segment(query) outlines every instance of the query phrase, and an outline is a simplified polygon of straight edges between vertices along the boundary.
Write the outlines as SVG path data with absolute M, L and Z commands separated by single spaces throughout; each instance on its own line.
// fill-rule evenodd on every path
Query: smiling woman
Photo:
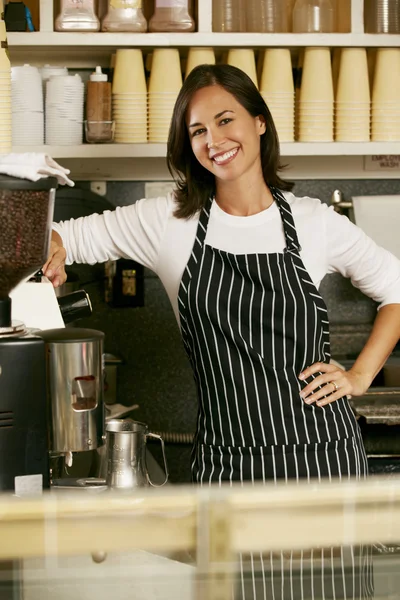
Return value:
M 45 270 L 53 272 L 53 281 L 64 279 L 63 262 L 97 262 L 129 257 L 158 273 L 174 308 L 193 373 L 199 401 L 197 427 L 191 466 L 193 482 L 205 485 L 250 481 L 276 485 L 281 481 L 364 478 L 368 475 L 367 459 L 359 427 L 348 401 L 348 395 L 362 396 L 400 337 L 400 263 L 393 255 L 378 246 L 345 217 L 339 215 L 315 198 L 298 198 L 290 192 L 291 184 L 280 179 L 279 144 L 270 112 L 254 84 L 243 72 L 229 65 L 203 65 L 194 69 L 185 81 L 175 107 L 168 141 L 168 163 L 177 187 L 173 195 L 141 200 L 134 205 L 54 225 L 53 243 Z M 274 564 L 274 556 L 250 556 L 250 578 L 242 574 L 236 596 L 247 600 L 370 599 L 373 593 L 369 548 L 320 550 L 321 564 L 309 577 L 301 570 L 296 580 L 282 553 L 277 565 L 268 576 L 266 566 Z M 351 369 L 344 371 L 330 361 L 329 321 L 326 306 L 318 288 L 328 272 L 340 272 L 381 305 L 368 342 Z
M 251 80 L 242 70 L 229 65 L 201 65 L 192 71 L 187 78 L 175 105 L 168 144 L 167 155 L 168 166 L 178 186 L 176 194 L 177 208 L 175 213 L 178 218 L 188 218 L 204 207 L 209 197 L 216 193 L 216 177 L 237 182 L 242 174 L 247 176 L 241 179 L 241 185 L 247 186 L 252 170 L 255 177 L 261 176 L 266 184 L 275 186 L 282 190 L 291 190 L 293 185 L 279 177 L 278 172 L 281 168 L 278 137 L 271 114 L 266 104 Z M 233 168 L 216 170 L 217 166 L 224 166 L 234 162 Z M 270 196 L 264 208 L 272 201 Z M 221 197 L 219 204 L 224 204 Z

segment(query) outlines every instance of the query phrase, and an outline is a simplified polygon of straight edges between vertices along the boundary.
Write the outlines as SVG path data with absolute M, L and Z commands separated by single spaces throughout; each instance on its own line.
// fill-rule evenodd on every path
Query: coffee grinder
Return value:
M 14 491 L 18 493 L 34 493 L 49 487 L 47 393 L 45 341 L 25 328 L 22 322 L 12 321 L 10 291 L 21 281 L 38 271 L 47 260 L 57 182 L 55 178 L 40 179 L 36 182 L 0 175 L 0 491 Z

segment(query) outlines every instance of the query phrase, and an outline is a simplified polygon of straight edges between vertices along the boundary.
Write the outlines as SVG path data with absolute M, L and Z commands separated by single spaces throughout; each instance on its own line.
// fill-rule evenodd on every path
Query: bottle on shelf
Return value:
M 190 11 L 189 0 L 155 0 L 155 6 L 154 13 L 149 22 L 149 32 L 192 32 L 195 28 L 195 23 Z
M 213 0 L 212 7 L 212 27 L 214 32 L 246 32 L 246 5 L 245 0 Z
M 107 75 L 103 73 L 101 67 L 97 66 L 94 72 L 90 76 L 87 86 L 86 113 L 85 129 L 87 141 L 91 143 L 103 143 L 112 141 L 113 137 L 113 126 L 111 112 L 111 84 L 108 80 Z
M 147 31 L 147 21 L 143 14 L 142 0 L 108 0 L 108 11 L 102 22 L 102 31 L 107 32 L 131 32 L 142 33 Z
M 55 30 L 60 32 L 69 31 L 96 32 L 100 30 L 100 22 L 96 13 L 95 0 L 81 0 L 77 2 L 74 0 L 61 0 L 60 7 L 60 12 L 55 21 Z
M 331 0 L 297 0 L 293 8 L 292 21 L 292 29 L 294 33 L 331 33 L 335 31 L 335 11 Z

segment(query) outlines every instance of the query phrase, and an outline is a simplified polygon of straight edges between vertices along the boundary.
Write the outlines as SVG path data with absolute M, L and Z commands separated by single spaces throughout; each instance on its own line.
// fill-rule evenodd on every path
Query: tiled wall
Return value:
M 184 352 L 175 318 L 164 289 L 155 275 L 147 271 L 145 275 L 145 308 L 121 309 L 110 308 L 104 301 L 103 284 L 104 266 L 98 265 L 94 267 L 82 266 L 73 266 L 83 282 L 91 282 L 84 286 L 90 295 L 94 311 L 91 319 L 80 321 L 80 325 L 102 330 L 106 335 L 106 350 L 123 358 L 124 363 L 118 370 L 118 402 L 128 405 L 136 403 L 141 407 L 132 414 L 133 418 L 147 423 L 152 431 L 194 432 L 196 416 L 196 403 L 195 390 L 191 372 Z M 369 333 L 376 309 L 374 303 L 352 287 L 350 282 L 337 275 L 328 275 L 322 283 L 321 290 L 328 305 L 331 321 L 333 354 L 358 353 Z M 347 200 L 353 195 L 400 194 L 400 180 L 349 180 L 341 181 L 303 180 L 296 182 L 294 192 L 298 195 L 308 195 L 329 203 L 334 189 L 340 189 Z M 167 455 L 172 481 L 180 482 L 189 481 L 190 445 L 167 444 Z M 114 182 L 107 185 L 107 199 L 115 206 L 129 204 L 144 196 L 144 183 Z M 156 456 L 158 451 L 152 447 Z

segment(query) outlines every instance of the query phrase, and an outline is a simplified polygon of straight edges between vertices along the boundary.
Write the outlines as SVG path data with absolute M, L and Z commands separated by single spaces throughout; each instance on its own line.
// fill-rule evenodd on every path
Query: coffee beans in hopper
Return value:
M 5 298 L 14 287 L 22 280 L 41 268 L 47 259 L 50 230 L 48 221 L 49 207 L 49 191 L 42 191 L 22 190 L 18 191 L 0 190 L 0 298 Z

